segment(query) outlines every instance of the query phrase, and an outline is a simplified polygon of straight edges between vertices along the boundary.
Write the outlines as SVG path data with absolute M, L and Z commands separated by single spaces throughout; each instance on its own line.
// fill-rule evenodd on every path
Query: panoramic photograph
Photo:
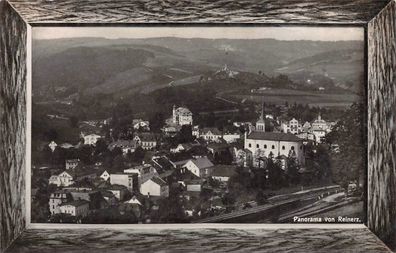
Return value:
M 364 59 L 364 28 L 348 27 L 157 27 L 33 27 L 32 53 L 31 223 L 117 224 L 218 223 L 364 223 L 366 216 L 366 102 Z

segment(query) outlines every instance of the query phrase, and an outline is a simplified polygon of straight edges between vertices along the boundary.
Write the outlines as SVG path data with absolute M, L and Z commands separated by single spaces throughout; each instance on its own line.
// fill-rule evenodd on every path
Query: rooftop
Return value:
M 68 202 L 61 205 L 61 206 L 65 206 L 69 205 L 77 207 L 80 206 L 85 205 L 89 205 L 89 201 L 83 200 L 77 200 L 69 202 Z
M 194 159 L 191 160 L 197 167 L 201 169 L 210 167 L 214 166 L 212 162 L 205 156 L 206 157 L 201 157 Z
M 247 137 L 247 139 L 261 140 L 280 141 L 289 141 L 298 142 L 303 140 L 299 138 L 293 134 L 289 133 L 268 132 L 267 132 L 251 132 Z

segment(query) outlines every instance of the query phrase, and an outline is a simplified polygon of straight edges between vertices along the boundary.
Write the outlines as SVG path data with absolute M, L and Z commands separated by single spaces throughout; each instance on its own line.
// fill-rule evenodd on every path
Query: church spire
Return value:
M 261 114 L 259 119 L 256 123 L 256 131 L 263 132 L 265 132 L 265 125 L 264 108 L 264 101 L 262 101 L 262 105 Z

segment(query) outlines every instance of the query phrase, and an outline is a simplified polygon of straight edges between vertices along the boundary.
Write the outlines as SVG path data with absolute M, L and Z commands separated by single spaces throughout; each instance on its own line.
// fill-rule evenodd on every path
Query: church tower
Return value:
M 261 132 L 265 132 L 265 125 L 264 108 L 264 101 L 262 104 L 262 108 L 260 117 L 258 121 L 256 123 L 256 131 Z

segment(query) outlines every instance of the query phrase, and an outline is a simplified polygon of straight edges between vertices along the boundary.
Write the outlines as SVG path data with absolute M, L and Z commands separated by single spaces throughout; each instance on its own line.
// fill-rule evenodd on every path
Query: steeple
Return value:
M 265 125 L 264 108 L 264 102 L 263 100 L 262 105 L 261 114 L 259 119 L 256 123 L 256 131 L 263 132 L 265 132 Z

